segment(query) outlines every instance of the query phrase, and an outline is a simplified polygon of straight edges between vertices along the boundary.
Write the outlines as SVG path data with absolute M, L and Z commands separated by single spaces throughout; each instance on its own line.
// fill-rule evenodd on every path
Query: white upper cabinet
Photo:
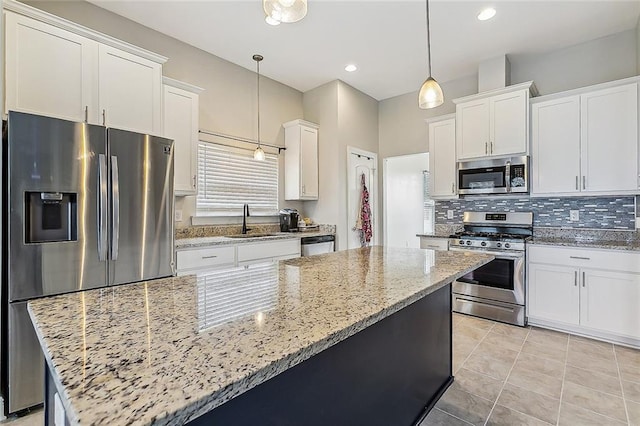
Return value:
M 579 192 L 580 186 L 580 102 L 579 95 L 565 98 L 532 104 L 532 167 L 534 171 L 532 175 L 532 193 L 542 193 L 546 194 Z
M 429 154 L 430 196 L 435 199 L 457 198 L 456 183 L 456 146 L 455 133 L 456 129 L 455 116 L 449 118 L 428 122 Z
M 620 84 L 598 90 L 581 89 L 579 93 L 566 96 L 551 96 L 552 100 L 532 101 L 532 195 L 609 195 L 638 193 L 640 188 L 638 134 L 638 83 Z
M 102 123 L 107 126 L 144 133 L 160 135 L 162 131 L 161 121 L 162 105 L 161 101 L 162 93 L 162 65 L 157 63 L 120 50 L 109 46 L 99 45 L 99 111 L 102 116 Z
M 318 180 L 318 125 L 301 120 L 296 120 L 283 124 L 285 131 L 285 200 L 317 200 L 319 195 Z
M 93 79 L 93 56 L 98 43 L 62 29 L 14 13 L 6 12 L 6 75 L 6 111 L 11 110 L 54 117 L 74 121 L 86 121 L 88 109 L 94 106 L 95 94 Z
M 197 191 L 197 153 L 199 118 L 199 94 L 204 89 L 164 77 L 163 97 L 163 136 L 174 140 L 174 191 L 176 195 L 194 195 Z
M 528 151 L 528 109 L 529 93 L 536 90 L 531 81 L 497 90 L 454 100 L 456 104 L 456 133 L 457 161 L 491 157 L 505 157 L 517 155 L 526 155 Z
M 4 1 L 5 26 L 6 91 L 5 104 L 6 110 L 13 110 L 77 121 L 81 121 L 145 133 L 160 135 L 162 131 L 162 64 L 168 59 L 91 30 L 19 2 Z

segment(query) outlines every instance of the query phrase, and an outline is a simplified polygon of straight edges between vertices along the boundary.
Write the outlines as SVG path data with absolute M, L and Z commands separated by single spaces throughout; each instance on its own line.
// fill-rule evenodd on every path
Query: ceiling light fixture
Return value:
M 477 15 L 477 20 L 484 21 L 493 18 L 496 14 L 496 10 L 493 8 L 487 8 L 483 10 Z
M 483 21 L 488 20 L 492 18 L 496 15 L 496 10 L 493 8 L 487 8 L 483 10 L 477 15 L 477 20 Z
M 270 25 L 275 26 L 280 25 L 281 22 L 278 20 L 270 16 L 266 16 L 265 18 L 265 22 Z
M 256 71 L 257 77 L 257 139 L 258 145 L 255 150 L 253 154 L 253 159 L 260 161 L 265 161 L 265 153 L 261 146 L 260 133 L 260 63 L 263 59 L 263 56 L 256 54 L 252 57 L 255 62 L 256 60 L 257 73 Z
M 345 67 L 345 71 L 349 72 L 353 72 L 357 70 L 357 66 L 353 64 L 350 64 Z
M 421 87 L 418 100 L 419 108 L 426 109 L 434 108 L 443 104 L 444 100 L 444 97 L 442 89 L 435 79 L 432 78 L 431 67 L 430 27 L 429 18 L 429 1 L 426 0 L 426 13 L 427 35 L 428 70 L 428 77 Z
M 307 0 L 263 0 L 263 9 L 267 17 L 267 22 L 271 25 L 277 25 L 269 21 L 269 19 L 273 22 L 294 23 L 304 18 L 307 13 Z

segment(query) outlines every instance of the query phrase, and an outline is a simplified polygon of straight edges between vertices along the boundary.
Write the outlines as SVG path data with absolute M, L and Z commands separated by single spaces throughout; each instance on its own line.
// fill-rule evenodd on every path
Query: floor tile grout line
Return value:
M 621 371 L 620 370 L 620 366 L 617 358 L 617 354 L 614 346 L 614 357 L 618 373 L 618 377 L 621 389 L 622 397 L 623 402 L 624 406 L 627 423 L 629 425 L 631 424 L 628 407 L 627 406 L 627 402 L 625 397 L 624 388 Z
M 464 365 L 469 358 L 475 351 L 488 335 L 491 330 L 494 326 L 496 324 L 492 324 L 492 326 L 488 329 L 486 333 L 474 347 L 460 365 L 458 369 L 463 368 Z M 454 371 L 454 375 L 455 377 L 455 373 Z
M 624 394 L 622 395 L 617 395 L 606 392 L 603 391 L 599 389 L 595 389 L 589 386 L 586 386 L 582 384 L 569 381 L 572 385 L 578 386 L 582 388 L 612 397 L 619 399 L 624 399 Z
M 566 402 L 563 404 L 568 405 L 583 410 L 601 417 L 605 417 L 607 419 L 623 424 L 625 424 L 625 422 L 607 415 L 597 412 L 592 410 L 569 402 Z
M 571 338 L 571 334 L 568 334 L 567 338 L 567 342 L 566 353 L 563 372 L 562 379 L 560 397 L 559 405 L 558 409 L 556 425 L 560 426 L 559 425 L 560 421 L 560 414 L 563 402 L 564 387 L 565 387 L 566 372 L 568 363 L 569 354 L 568 354 Z
M 466 424 L 473 425 L 473 424 L 467 421 L 452 414 L 446 411 L 436 407 L 434 407 L 434 409 L 442 412 L 456 419 L 461 421 Z
M 486 426 L 492 414 L 507 383 L 509 377 L 519 357 L 522 352 L 522 348 L 523 348 L 531 332 L 531 328 L 529 328 L 527 333 L 522 343 L 518 352 L 506 377 L 503 382 L 502 386 L 486 419 L 484 425 Z

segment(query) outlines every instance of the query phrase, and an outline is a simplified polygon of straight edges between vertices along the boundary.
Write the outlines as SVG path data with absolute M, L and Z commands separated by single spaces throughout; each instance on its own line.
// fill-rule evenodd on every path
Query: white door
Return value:
M 488 99 L 484 99 L 456 105 L 456 136 L 458 160 L 472 158 L 483 157 L 489 155 L 489 128 L 490 108 Z
M 95 90 L 93 79 L 95 75 L 93 64 L 94 53 L 97 49 L 97 43 L 56 27 L 22 16 L 7 11 L 6 16 L 6 109 L 76 121 L 85 121 L 87 113 L 93 114 Z
M 526 90 L 514 92 L 496 96 L 489 98 L 490 108 L 490 132 L 489 151 L 491 155 L 504 155 L 525 154 L 527 150 L 528 99 Z
M 101 122 L 110 127 L 143 133 L 162 134 L 161 117 L 162 69 L 160 64 L 139 57 L 105 45 L 100 45 L 99 52 L 99 109 L 102 116 Z
M 578 325 L 580 321 L 580 295 L 578 269 L 568 267 L 529 263 L 528 300 L 528 316 L 532 318 L 560 322 L 573 325 Z
M 319 192 L 318 185 L 318 133 L 317 129 L 301 126 L 300 131 L 301 142 L 300 143 L 300 162 L 301 194 L 303 199 L 318 199 Z
M 532 192 L 536 194 L 546 194 L 579 192 L 580 186 L 580 96 L 574 96 L 565 98 L 532 104 Z
M 584 269 L 582 273 L 583 286 L 581 290 L 581 312 L 580 325 L 616 334 L 620 334 L 640 339 L 640 310 L 638 306 L 640 299 L 640 274 Z
M 430 154 L 426 153 L 412 155 L 384 158 L 384 185 L 384 245 L 391 247 L 403 247 L 420 248 L 420 238 L 415 234 L 428 232 L 434 229 L 425 230 L 424 199 L 424 175 L 428 168 Z M 434 222 L 428 221 L 431 226 Z
M 582 168 L 583 176 L 582 189 L 589 191 L 632 191 L 638 189 L 638 125 L 637 84 L 632 84 L 602 90 L 582 95 L 581 99 L 582 143 Z
M 455 119 L 446 120 L 435 122 L 429 124 L 429 149 L 430 195 L 434 198 L 456 198 L 456 161 L 455 128 Z
M 348 230 L 347 245 L 347 249 L 357 248 L 362 246 L 360 237 L 361 233 L 355 229 L 358 217 L 360 216 L 362 188 L 361 182 L 362 174 L 365 178 L 365 184 L 369 193 L 369 204 L 371 212 L 371 216 L 373 235 L 370 245 L 378 244 L 379 239 L 377 233 L 377 219 L 376 215 L 377 209 L 377 157 L 375 153 L 368 152 L 347 147 L 348 151 L 347 202 L 348 206 L 347 225 Z
M 164 112 L 163 117 L 164 137 L 174 140 L 174 190 L 177 195 L 195 194 L 197 182 L 197 143 L 198 121 L 198 95 L 188 91 L 164 84 Z

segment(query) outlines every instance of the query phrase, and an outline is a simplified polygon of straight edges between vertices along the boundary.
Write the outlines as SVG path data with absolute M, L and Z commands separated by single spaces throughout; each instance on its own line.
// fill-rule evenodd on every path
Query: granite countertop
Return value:
M 183 424 L 390 315 L 493 259 L 489 254 L 389 248 L 376 246 L 229 270 L 213 271 L 206 275 L 170 278 L 81 292 L 31 301 L 27 307 L 71 424 L 94 425 L 146 425 Z M 225 284 L 232 274 L 246 274 L 245 294 L 236 290 L 240 283 Z M 230 308 L 226 314 L 222 306 L 243 306 L 248 312 L 238 317 Z M 255 283 L 256 268 L 263 268 L 264 280 Z M 260 304 L 245 303 L 260 298 Z
M 528 244 L 537 245 L 547 245 L 571 247 L 589 248 L 598 249 L 606 249 L 630 251 L 640 251 L 640 241 L 636 240 L 629 241 L 613 240 L 615 241 L 607 240 L 573 239 L 558 238 L 536 237 L 526 243 Z
M 253 243 L 263 241 L 290 239 L 331 235 L 335 235 L 330 232 L 319 232 L 305 231 L 303 232 L 291 232 L 293 233 L 282 232 L 272 233 L 268 236 L 260 236 L 239 238 L 235 238 L 224 236 L 186 238 L 176 239 L 175 242 L 176 249 L 183 249 L 222 245 L 230 245 L 248 243 Z

